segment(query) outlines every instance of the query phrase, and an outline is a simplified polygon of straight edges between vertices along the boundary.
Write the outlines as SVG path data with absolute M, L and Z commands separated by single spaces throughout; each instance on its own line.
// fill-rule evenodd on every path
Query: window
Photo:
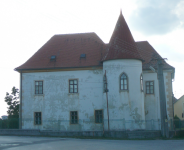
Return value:
M 50 61 L 56 61 L 56 55 L 52 55 L 50 58 Z
M 86 54 L 82 54 L 81 53 L 80 58 L 86 58 Z
M 140 79 L 141 91 L 143 91 L 143 77 L 141 73 Z
M 95 123 L 102 123 L 103 119 L 103 111 L 101 110 L 95 110 Z
M 127 77 L 125 73 L 123 73 L 120 77 L 120 90 L 128 90 L 128 81 Z
M 43 81 L 35 81 L 35 94 L 43 94 Z
M 78 112 L 76 111 L 71 111 L 70 114 L 70 123 L 73 124 L 78 124 Z
M 76 79 L 74 80 L 69 80 L 69 93 L 78 93 L 78 80 Z
M 34 124 L 37 125 L 41 125 L 42 123 L 42 121 L 41 112 L 35 112 L 34 115 Z
M 146 81 L 146 94 L 154 94 L 154 81 Z

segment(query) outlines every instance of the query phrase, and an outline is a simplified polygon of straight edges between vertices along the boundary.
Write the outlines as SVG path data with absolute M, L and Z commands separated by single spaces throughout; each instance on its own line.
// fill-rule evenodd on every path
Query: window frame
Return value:
M 37 95 L 43 95 L 44 91 L 43 92 L 44 88 L 43 90 L 43 84 L 44 84 L 43 80 L 35 80 L 34 83 L 34 94 Z M 36 85 L 37 87 L 36 82 L 38 82 L 38 85 L 40 81 L 41 83 L 42 81 L 42 93 L 39 93 L 39 85 L 38 86 L 38 93 L 36 93 Z
M 124 72 L 120 74 L 120 76 L 119 76 L 119 89 L 120 89 L 120 91 L 128 91 L 129 90 L 129 81 L 128 81 L 128 75 Z M 121 77 L 124 74 L 126 76 L 126 81 L 127 81 L 127 89 L 121 89 Z M 124 82 L 123 82 L 123 85 L 124 85 Z M 123 80 L 124 81 L 124 80 Z M 124 86 L 123 87 L 124 87 Z
M 75 125 L 79 123 L 78 111 L 70 111 L 70 125 Z M 74 119 L 74 123 L 72 123 L 72 112 L 76 112 L 78 114 L 73 116 L 77 116 L 77 119 Z M 75 120 L 77 120 L 76 124 L 75 121 Z
M 145 86 L 146 94 L 154 94 L 155 92 L 154 87 L 155 89 L 154 84 L 154 80 L 150 80 L 152 81 L 148 81 L 145 82 Z M 152 84 L 153 88 L 153 93 L 150 93 L 150 82 L 153 82 L 153 86 Z M 149 93 L 147 93 L 147 83 L 149 82 Z
M 42 125 L 42 112 L 34 112 L 34 125 Z M 40 124 L 36 123 L 36 113 L 40 113 Z
M 69 81 L 69 94 L 74 94 L 78 93 L 78 83 L 79 85 L 78 79 L 69 79 L 68 83 Z M 73 92 L 70 92 L 70 85 L 73 85 Z M 74 92 L 74 85 L 77 85 L 77 92 Z M 77 84 L 74 84 L 74 80 L 78 81 L 77 82 Z M 73 84 L 70 84 L 70 81 L 73 81 Z
M 97 109 L 99 110 L 94 110 L 95 121 L 93 121 L 97 124 L 102 124 L 103 122 L 103 117 L 104 117 L 103 113 L 103 109 Z M 96 111 L 101 111 L 102 112 L 101 115 L 101 122 L 96 122 Z M 100 119 L 99 118 L 99 120 L 100 120 Z

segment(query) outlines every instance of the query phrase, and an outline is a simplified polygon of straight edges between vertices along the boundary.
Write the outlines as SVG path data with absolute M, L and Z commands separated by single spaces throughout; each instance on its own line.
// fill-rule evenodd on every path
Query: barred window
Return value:
M 41 114 L 42 116 L 41 112 L 35 112 L 34 115 L 34 124 L 37 125 L 41 125 L 42 123 L 42 118 Z
M 43 81 L 35 81 L 35 94 L 43 94 Z
M 95 123 L 102 123 L 103 119 L 103 111 L 101 110 L 95 110 Z
M 78 93 L 78 80 L 76 79 L 74 80 L 69 80 L 69 93 Z
M 146 81 L 146 94 L 154 94 L 154 81 Z
M 128 81 L 127 76 L 124 72 L 120 77 L 120 90 L 128 90 Z
M 78 112 L 76 111 L 71 111 L 70 114 L 70 123 L 73 124 L 78 124 Z

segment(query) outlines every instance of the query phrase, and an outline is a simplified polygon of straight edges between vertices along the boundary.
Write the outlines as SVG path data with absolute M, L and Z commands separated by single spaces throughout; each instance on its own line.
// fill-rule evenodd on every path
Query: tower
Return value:
M 114 121 L 110 121 L 110 130 L 117 129 L 123 129 L 123 121 L 126 120 L 126 121 L 131 120 L 130 124 L 125 128 L 130 130 L 133 128 L 144 129 L 144 125 L 140 121 L 145 119 L 144 106 L 144 94 L 141 88 L 142 63 L 142 59 L 136 47 L 136 45 L 132 35 L 126 22 L 121 11 L 113 33 L 111 37 L 107 51 L 103 59 L 103 72 L 105 76 L 106 74 L 107 86 L 108 92 L 104 91 L 104 95 L 103 96 L 106 107 L 106 101 L 108 97 L 108 102 L 109 118 L 110 120 L 115 119 Z M 108 111 L 104 110 L 104 116 L 106 120 L 105 114 Z M 106 124 L 104 128 L 107 128 Z

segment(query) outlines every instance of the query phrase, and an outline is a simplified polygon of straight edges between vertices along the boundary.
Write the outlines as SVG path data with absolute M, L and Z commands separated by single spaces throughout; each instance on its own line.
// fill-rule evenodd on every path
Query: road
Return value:
M 65 138 L 45 137 L 40 137 L 20 136 L 0 136 L 0 150 L 156 150 L 172 150 L 176 149 L 179 150 L 184 150 L 184 140 L 114 140 L 94 139 L 85 139 Z

